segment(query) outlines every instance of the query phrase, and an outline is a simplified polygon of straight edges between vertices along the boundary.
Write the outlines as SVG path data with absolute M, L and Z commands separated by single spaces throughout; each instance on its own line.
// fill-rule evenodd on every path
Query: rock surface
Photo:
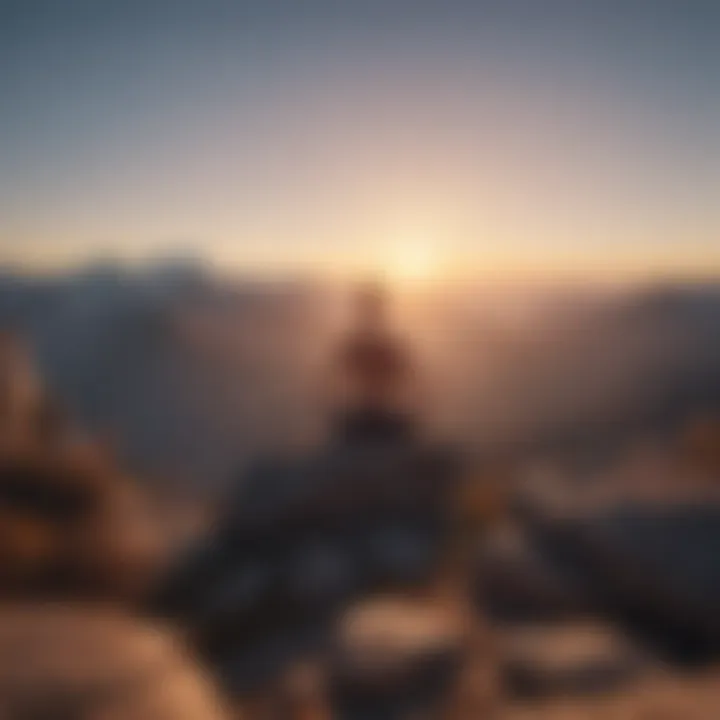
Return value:
M 0 607 L 0 717 L 78 720 L 85 718 L 104 718 L 111 720 L 219 720 L 229 717 L 216 691 L 172 635 L 119 613 L 82 607 L 41 604 Z

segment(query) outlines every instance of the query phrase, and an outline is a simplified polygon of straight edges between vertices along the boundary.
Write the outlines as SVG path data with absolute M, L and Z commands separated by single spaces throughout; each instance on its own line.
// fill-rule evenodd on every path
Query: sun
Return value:
M 430 280 L 436 275 L 438 268 L 437 256 L 433 249 L 427 244 L 417 242 L 403 241 L 389 244 L 385 256 L 384 269 L 390 279 L 400 282 L 418 282 Z

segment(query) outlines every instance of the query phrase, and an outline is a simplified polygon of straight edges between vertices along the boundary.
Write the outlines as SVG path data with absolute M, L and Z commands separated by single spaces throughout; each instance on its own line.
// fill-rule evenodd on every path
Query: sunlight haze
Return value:
M 550 2 L 349 3 L 232 2 L 228 0 L 124 2 L 2 2 L 0 65 L 0 261 L 35 269 L 63 268 L 102 258 L 136 261 L 187 251 L 229 272 L 347 274 L 381 265 L 389 277 L 412 279 L 472 273 L 488 274 L 709 275 L 720 269 L 717 198 L 720 181 L 720 94 L 716 82 L 718 5 L 698 0 L 687 2 Z

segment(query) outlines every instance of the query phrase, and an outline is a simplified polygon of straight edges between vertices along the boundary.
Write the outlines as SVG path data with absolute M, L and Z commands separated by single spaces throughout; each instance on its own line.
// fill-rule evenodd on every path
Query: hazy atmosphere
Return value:
M 22 720 L 715 720 L 720 701 L 720 3 L 707 0 L 0 0 L 0 717 Z
M 177 0 L 169 1 L 4 0 L 0 5 L 0 217 L 0 259 L 34 268 L 57 268 L 100 257 L 136 260 L 159 254 L 197 255 L 216 263 L 222 271 L 346 273 L 368 268 L 398 275 L 588 274 L 592 275 L 713 274 L 719 266 L 717 192 L 720 181 L 720 91 L 717 84 L 719 7 L 709 0 L 593 0 L 401 2 Z

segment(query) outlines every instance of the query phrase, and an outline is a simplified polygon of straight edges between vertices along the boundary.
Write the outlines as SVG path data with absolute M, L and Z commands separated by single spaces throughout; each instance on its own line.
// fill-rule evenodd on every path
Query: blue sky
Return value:
M 334 270 L 388 265 L 441 272 L 669 272 L 714 273 L 720 266 L 718 195 L 720 177 L 720 4 L 707 0 L 526 0 L 403 2 L 172 0 L 0 0 L 0 259 L 40 267 L 68 266 L 106 255 L 135 259 L 175 252 L 200 254 L 224 268 L 271 272 L 279 268 Z

